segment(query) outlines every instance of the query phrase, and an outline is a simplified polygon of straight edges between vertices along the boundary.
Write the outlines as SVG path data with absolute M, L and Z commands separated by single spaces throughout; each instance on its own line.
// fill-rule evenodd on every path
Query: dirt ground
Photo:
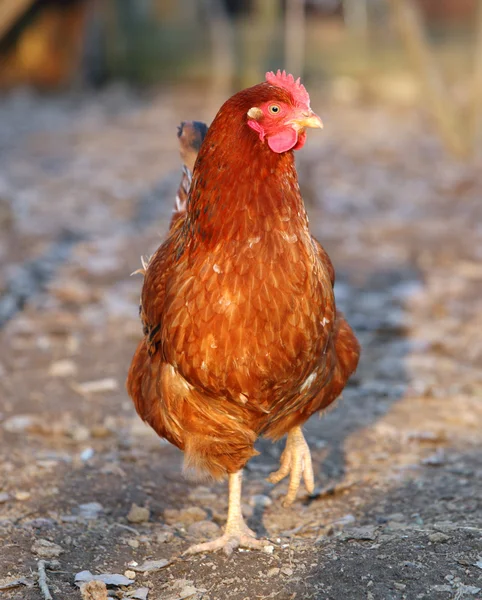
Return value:
M 363 347 L 361 366 L 335 407 L 320 419 L 313 417 L 304 430 L 312 450 L 318 487 L 313 498 L 302 494 L 290 510 L 280 506 L 286 484 L 268 485 L 266 475 L 275 469 L 283 446 L 260 441 L 261 454 L 248 465 L 242 494 L 250 526 L 272 541 L 272 552 L 235 552 L 231 558 L 218 554 L 180 558 L 190 542 L 214 536 L 226 518 L 227 485 L 185 481 L 181 473 L 181 452 L 161 441 L 138 419 L 124 388 L 127 369 L 141 330 L 136 311 L 142 278 L 128 275 L 156 248 L 166 230 L 179 173 L 175 125 L 184 118 L 210 119 L 214 114 L 202 106 L 203 93 L 158 92 L 141 97 L 120 87 L 92 96 L 40 97 L 21 91 L 0 100 L 0 591 L 7 600 L 44 599 L 37 580 L 39 560 L 47 560 L 48 585 L 54 600 L 81 599 L 73 578 L 80 572 L 128 574 L 133 583 L 110 588 L 116 598 L 239 600 L 267 599 L 288 600 L 466 600 L 482 599 L 482 172 L 476 161 L 459 164 L 444 153 L 425 119 L 416 109 L 344 105 L 322 94 L 311 103 L 326 123 L 324 132 L 312 132 L 298 160 L 301 182 L 313 229 L 330 254 L 337 270 L 336 298 L 356 330 Z M 145 560 L 159 560 L 148 571 L 141 573 Z

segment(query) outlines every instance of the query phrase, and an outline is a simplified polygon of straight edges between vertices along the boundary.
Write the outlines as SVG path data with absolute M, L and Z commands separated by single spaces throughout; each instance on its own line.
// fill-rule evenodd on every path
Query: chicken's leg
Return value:
M 279 470 L 271 474 L 267 479 L 272 483 L 277 483 L 290 473 L 290 478 L 288 492 L 283 503 L 284 507 L 292 504 L 296 497 L 300 484 L 302 475 L 307 493 L 312 494 L 314 490 L 314 478 L 310 450 L 302 432 L 301 427 L 297 426 L 290 430 L 287 437 L 286 447 L 281 456 L 281 465 Z
M 220 537 L 212 541 L 191 546 L 184 554 L 194 554 L 215 551 L 222 549 L 229 556 L 236 548 L 241 547 L 253 549 L 260 549 L 269 543 L 265 540 L 257 540 L 254 532 L 248 528 L 243 518 L 241 508 L 241 495 L 242 471 L 229 475 L 229 499 L 228 516 L 224 534 Z

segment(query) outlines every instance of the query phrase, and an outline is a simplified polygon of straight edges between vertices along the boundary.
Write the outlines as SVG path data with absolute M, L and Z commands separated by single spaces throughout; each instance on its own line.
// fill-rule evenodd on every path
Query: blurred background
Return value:
M 72 582 L 77 570 L 123 572 L 133 561 L 177 555 L 204 530 L 212 534 L 225 518 L 227 497 L 220 485 L 191 483 L 182 478 L 180 452 L 157 438 L 138 418 L 123 385 L 141 330 L 137 313 L 142 277 L 129 275 L 141 267 L 140 257 L 152 254 L 166 234 L 181 174 L 177 127 L 184 119 L 211 122 L 222 102 L 242 87 L 262 81 L 267 70 L 285 68 L 302 79 L 325 129 L 311 132 L 296 161 L 311 228 L 328 252 L 337 270 L 336 298 L 363 345 L 361 364 L 333 411 L 306 424 L 306 435 L 313 454 L 318 496 L 282 510 L 283 484 L 274 488 L 263 479 L 277 464 L 283 445 L 260 441 L 261 455 L 250 462 L 243 491 L 250 525 L 306 553 L 300 562 L 278 547 L 273 556 L 245 553 L 226 565 L 221 557 L 210 557 L 219 570 L 183 561 L 144 578 L 167 598 L 189 597 L 171 589 L 177 577 L 211 591 L 195 598 L 321 598 L 359 599 L 363 585 L 368 598 L 480 598 L 480 532 L 482 528 L 482 143 L 482 0 L 0 0 L 0 547 L 0 588 L 11 599 L 38 600 L 38 592 L 21 581 L 6 589 L 6 574 L 28 581 L 37 566 L 33 542 L 43 538 L 60 546 L 61 569 L 49 575 L 55 598 L 79 599 Z M 173 509 L 193 506 L 201 509 L 201 527 Z M 128 521 L 132 502 L 148 509 L 140 523 Z M 231 574 L 244 560 L 246 581 L 237 584 Z M 257 576 L 264 568 L 294 574 L 275 577 Z
M 140 0 L 3 0 L 0 4 L 0 89 L 26 85 L 45 91 L 84 87 L 97 87 L 121 80 L 135 86 L 160 85 L 189 85 L 211 90 L 215 103 L 237 89 L 257 83 L 266 70 L 282 67 L 329 87 L 342 100 L 375 98 L 402 103 L 419 102 L 432 112 L 441 134 L 451 150 L 460 154 L 473 153 L 482 95 L 482 21 L 480 3 L 474 0 Z

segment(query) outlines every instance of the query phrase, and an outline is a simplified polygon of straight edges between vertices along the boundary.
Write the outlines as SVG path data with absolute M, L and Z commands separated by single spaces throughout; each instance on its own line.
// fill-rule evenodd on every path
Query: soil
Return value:
M 150 600 L 179 599 L 461 600 L 482 598 L 482 208 L 482 172 L 476 161 L 457 162 L 445 154 L 425 117 L 413 108 L 341 104 L 323 94 L 311 102 L 327 124 L 323 133 L 311 132 L 305 149 L 298 154 L 300 179 L 313 230 L 330 254 L 337 270 L 336 297 L 364 348 L 360 367 L 334 408 L 305 426 L 318 486 L 313 497 L 302 493 L 292 508 L 281 507 L 287 484 L 267 484 L 266 475 L 276 468 L 283 445 L 259 441 L 260 455 L 247 466 L 243 493 L 249 525 L 272 541 L 272 553 L 237 551 L 229 558 L 221 554 L 181 557 L 188 544 L 213 536 L 226 519 L 227 485 L 187 481 L 181 473 L 181 452 L 156 437 L 137 417 L 123 385 L 141 329 L 137 314 L 141 277 L 128 275 L 140 267 L 140 256 L 152 254 L 166 231 L 180 173 L 175 125 L 183 119 L 212 119 L 199 91 L 161 91 L 141 96 L 119 86 L 100 93 L 42 97 L 22 91 L 0 99 L 0 340 L 0 589 L 6 599 L 36 600 L 44 597 L 37 580 L 40 558 L 47 561 L 48 586 L 54 600 L 81 599 L 73 578 L 80 572 L 129 574 L 134 583 L 109 589 L 117 597 L 146 597 Z M 135 571 L 145 560 L 171 561 L 145 574 Z

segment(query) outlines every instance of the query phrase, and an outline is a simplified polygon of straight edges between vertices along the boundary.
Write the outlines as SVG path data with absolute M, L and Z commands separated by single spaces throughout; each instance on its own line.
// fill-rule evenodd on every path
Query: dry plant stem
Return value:
M 46 570 L 46 566 L 48 566 L 48 562 L 43 560 L 39 560 L 38 565 L 38 583 L 44 599 L 47 600 L 53 600 L 52 596 L 48 587 L 47 580 Z
M 229 497 L 228 516 L 224 534 L 220 537 L 212 541 L 191 546 L 184 554 L 193 554 L 216 551 L 222 549 L 229 557 L 236 548 L 241 547 L 252 549 L 261 549 L 269 543 L 265 540 L 260 540 L 256 539 L 255 533 L 249 529 L 242 516 L 241 505 L 242 471 L 239 472 L 229 475 Z
M 235 71 L 234 39 L 233 25 L 226 11 L 224 4 L 219 0 L 203 0 L 202 4 L 208 17 L 209 33 L 211 48 L 211 66 L 212 82 L 210 103 L 214 106 L 218 106 L 230 95 Z
M 293 428 L 288 434 L 286 446 L 281 457 L 281 462 L 280 469 L 269 476 L 268 479 L 271 483 L 277 483 L 289 474 L 290 478 L 287 494 L 283 503 L 284 506 L 289 506 L 294 502 L 300 485 L 301 479 L 303 476 L 305 487 L 309 494 L 312 494 L 314 490 L 314 476 L 310 451 L 300 426 Z
M 285 62 L 288 72 L 302 76 L 304 67 L 305 41 L 305 4 L 304 0 L 287 0 L 286 6 L 285 23 Z
M 472 145 L 474 153 L 481 151 L 482 141 L 482 2 L 479 2 L 477 7 L 476 34 L 474 61 L 474 71 L 472 95 L 471 120 L 469 125 L 470 129 L 469 133 L 472 139 Z
M 426 106 L 430 107 L 438 129 L 448 149 L 458 156 L 466 156 L 469 151 L 467 140 L 462 137 L 461 130 L 453 104 L 450 102 L 448 92 L 441 76 L 440 71 L 432 56 L 430 48 L 423 29 L 422 18 L 419 10 L 412 0 L 390 0 L 403 41 L 423 86 L 426 100 Z

